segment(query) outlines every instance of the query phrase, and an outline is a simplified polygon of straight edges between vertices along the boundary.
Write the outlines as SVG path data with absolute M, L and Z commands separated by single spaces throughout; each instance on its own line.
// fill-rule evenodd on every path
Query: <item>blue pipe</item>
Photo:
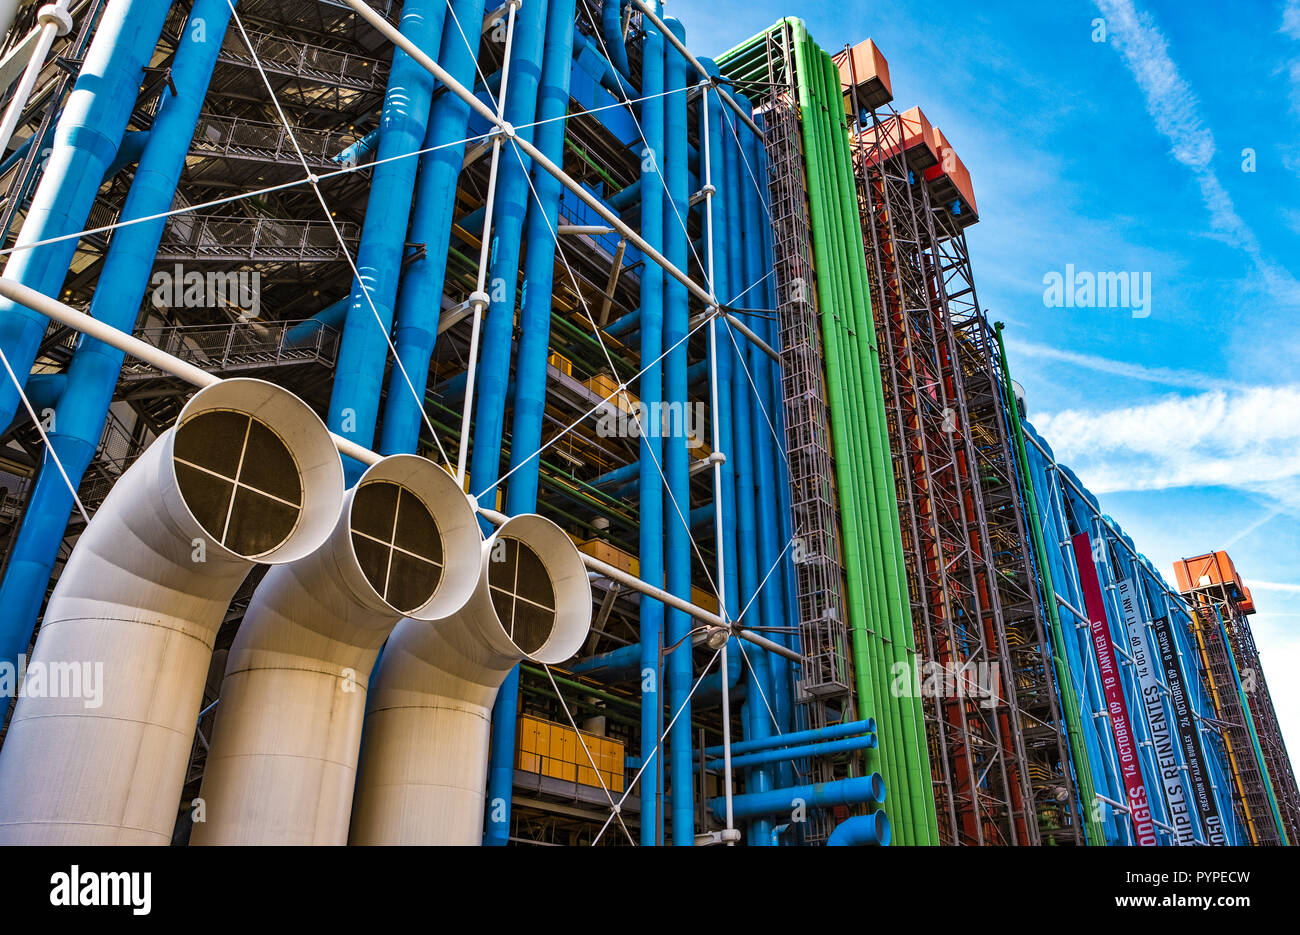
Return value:
M 381 136 L 381 127 L 376 127 L 364 136 L 358 139 L 331 158 L 332 162 L 346 167 L 350 167 L 359 165 L 363 157 L 374 151 Z M 445 69 L 445 64 L 440 62 Z
M 151 131 L 128 131 L 124 134 L 114 159 L 105 172 L 104 181 L 110 179 L 127 166 L 138 161 L 144 150 L 149 140 Z
M 716 513 L 713 503 L 708 503 L 698 507 L 691 509 L 688 515 L 689 522 L 692 529 L 706 525 L 710 527 L 713 525 Z M 680 526 L 680 520 L 674 516 L 673 518 L 677 525 Z M 689 550 L 689 541 L 687 547 Z
M 622 212 L 638 204 L 640 197 L 640 179 L 636 179 L 627 186 L 606 198 L 606 203 L 615 210 Z M 672 162 L 665 157 L 665 173 L 672 166 Z M 672 24 L 665 20 L 665 24 L 673 27 L 677 22 L 674 18 Z M 674 49 L 669 55 L 670 57 L 676 54 Z
M 812 784 L 770 790 L 762 793 L 748 793 L 732 797 L 733 815 L 739 819 L 773 816 L 793 811 L 800 802 L 807 808 L 825 808 L 866 803 L 883 804 L 886 794 L 883 780 L 878 773 L 820 784 Z M 721 796 L 708 801 L 717 820 L 725 820 L 725 800 Z
M 35 133 L 20 143 L 0 164 L 0 176 L 4 175 L 26 156 L 35 138 Z
M 507 141 L 501 150 L 492 223 L 487 288 L 492 299 L 483 324 L 479 365 L 476 376 L 475 423 L 471 464 L 471 494 L 492 489 L 499 477 L 508 379 L 510 371 L 522 233 L 530 197 L 528 161 L 517 148 Z M 505 119 L 518 129 L 518 136 L 532 142 L 536 133 L 525 126 L 534 122 L 542 58 L 547 0 L 530 0 L 521 7 L 516 17 L 508 89 L 504 103 Z
M 735 499 L 735 468 L 730 414 L 732 410 L 731 387 L 732 356 L 724 325 L 713 325 L 716 330 L 716 371 L 718 411 L 709 413 L 719 426 L 720 451 L 727 457 L 721 468 L 720 500 L 714 505 L 721 511 L 725 582 L 720 609 L 733 619 L 740 611 Z M 725 251 L 725 238 L 738 226 L 726 211 L 725 198 L 716 195 L 712 200 L 713 234 L 715 253 L 713 291 L 720 301 L 730 295 L 728 267 Z M 709 161 L 711 169 L 711 183 L 720 194 L 728 185 L 723 158 L 721 100 L 715 93 L 708 104 Z M 733 637 L 728 640 L 728 666 L 725 674 L 729 688 L 738 686 L 742 673 L 742 657 L 737 640 Z M 696 697 L 712 697 L 715 692 L 720 695 L 721 673 L 704 678 Z M 708 74 L 715 77 L 721 74 L 713 59 L 701 58 L 700 62 Z
M 638 673 L 641 660 L 641 643 L 633 643 L 608 652 L 582 659 L 570 667 L 570 672 L 600 679 L 606 682 L 620 681 L 632 677 Z
M 879 810 L 867 815 L 854 816 L 838 824 L 827 841 L 827 846 L 888 846 L 892 835 L 890 823 L 885 812 Z
M 775 409 L 768 372 L 772 366 L 770 359 L 749 341 L 739 337 L 738 342 L 745 352 L 753 384 L 748 393 L 752 434 L 755 442 L 754 475 L 758 549 L 757 564 L 760 582 L 768 576 L 758 595 L 763 619 L 772 626 L 788 625 L 783 584 L 784 540 L 780 538 L 778 513 L 782 504 L 781 496 L 772 497 L 779 479 L 776 441 L 774 437 Z M 743 162 L 740 171 L 739 191 L 743 194 L 744 223 L 746 231 L 763 231 L 765 227 L 761 187 L 763 176 L 758 174 L 758 139 L 742 124 L 738 124 Z M 764 652 L 768 662 L 767 693 L 778 732 L 788 729 L 790 722 L 789 666 L 786 658 Z M 750 307 L 768 308 L 764 274 L 762 237 L 748 237 L 742 242 L 746 284 L 759 283 L 750 293 Z M 779 785 L 787 785 L 794 781 L 792 771 L 784 764 L 778 768 L 776 780 Z M 737 98 L 747 115 L 752 113 L 752 107 L 742 95 Z M 752 322 L 759 332 L 765 331 L 767 320 L 759 318 Z
M 540 458 L 531 456 L 540 448 L 544 417 L 559 204 L 563 187 L 559 180 L 543 169 L 533 167 L 532 183 L 536 196 L 528 208 L 523 296 L 521 300 L 521 336 L 517 352 L 510 463 L 512 474 L 507 493 L 507 513 L 530 512 L 536 508 Z M 557 165 L 563 162 L 565 123 L 562 119 L 568 112 L 573 30 L 569 25 L 575 16 L 576 0 L 550 0 L 541 85 L 538 97 L 535 146 Z
M 756 518 L 755 457 L 757 444 L 751 413 L 753 390 L 747 374 L 746 340 L 735 341 L 733 328 L 720 322 L 718 342 L 725 345 L 735 361 L 731 369 L 732 403 L 729 411 L 734 443 L 725 450 L 735 469 L 738 558 L 740 577 L 740 605 L 731 612 L 737 614 L 746 607 L 746 623 L 751 626 L 769 625 L 778 622 L 769 618 L 762 598 L 755 600 L 761 578 L 756 546 L 759 535 Z M 744 194 L 749 191 L 749 182 L 741 165 L 736 133 L 737 122 L 725 107 L 719 107 L 725 125 L 721 134 L 726 183 L 718 192 L 725 198 L 730 232 L 748 229 Z M 768 711 L 771 683 L 768 653 L 750 645 L 746 650 L 749 663 L 745 739 L 761 740 L 771 735 L 773 725 Z M 733 235 L 725 236 L 721 245 L 715 238 L 714 247 L 725 246 L 725 261 L 728 267 L 729 289 L 718 294 L 727 303 L 750 284 L 741 238 Z M 746 771 L 746 789 L 760 794 L 773 788 L 772 770 L 760 768 Z M 765 820 L 756 820 L 748 828 L 749 844 L 764 847 L 771 841 L 771 825 Z
M 507 141 L 501 149 L 492 223 L 488 287 L 491 303 L 484 321 L 476 390 L 475 421 L 470 476 L 472 493 L 493 490 L 499 476 L 512 349 L 521 238 L 530 197 L 529 163 L 514 144 Z M 555 35 L 547 27 L 547 0 L 528 0 L 517 13 L 503 117 L 517 128 L 518 136 L 535 143 L 539 135 L 523 125 L 532 123 L 537 112 L 539 85 L 544 67 L 548 82 L 560 81 L 556 68 L 568 69 L 571 55 L 567 49 L 562 57 L 544 41 Z M 518 667 L 514 668 L 504 682 L 494 704 L 484 846 L 503 846 L 508 842 L 518 699 Z M 523 485 L 514 503 L 527 502 L 529 487 L 535 503 L 535 481 Z M 538 393 L 538 387 L 517 382 L 516 395 Z M 548 108 L 555 104 L 553 83 L 544 92 Z M 533 321 L 537 312 L 524 295 L 523 303 Z M 549 133 L 541 137 L 549 146 L 554 142 Z M 541 391 L 544 395 L 545 366 L 543 360 Z M 543 290 L 549 304 L 550 288 Z M 512 452 L 522 446 L 512 443 Z
M 40 416 L 44 410 L 54 408 L 66 389 L 68 373 L 38 373 L 30 376 L 25 389 L 30 402 Z
M 622 77 L 631 85 L 631 71 L 622 30 L 622 12 L 629 0 L 604 0 L 602 11 L 602 19 L 601 28 L 608 59 Z
M 660 473 L 663 457 L 662 425 L 657 424 L 663 393 L 663 364 L 659 359 L 663 346 L 664 276 L 658 264 L 645 263 L 640 276 L 640 356 L 644 369 L 639 381 L 640 398 L 651 424 L 642 426 L 639 442 L 640 460 L 639 575 L 644 581 L 659 588 L 664 585 L 664 504 Z M 665 150 L 663 37 L 647 20 L 642 48 L 642 86 L 645 93 L 653 96 L 642 102 L 641 125 L 647 146 L 642 152 L 640 234 L 653 248 L 663 249 L 665 191 L 661 174 Z M 640 600 L 641 685 L 641 757 L 648 762 L 658 747 L 663 716 L 661 655 L 665 608 L 658 600 Z M 651 775 L 641 780 L 641 845 L 657 845 L 661 840 L 661 817 L 658 810 L 663 772 L 661 757 Z
M 197 0 L 189 21 L 204 18 L 206 41 L 196 40 L 187 25 L 172 67 L 172 87 L 166 90 L 121 215 L 124 221 L 159 214 L 170 207 L 231 12 L 226 0 Z M 6 609 L 0 631 L 0 659 L 13 659 L 26 652 L 73 504 L 72 493 L 47 452 L 29 501 L 0 592 L 0 605 Z M 78 485 L 97 447 L 123 360 L 123 351 L 83 336 L 68 370 L 64 391 L 56 404 L 49 439 L 72 483 Z M 119 228 L 112 238 L 89 312 L 92 317 L 122 331 L 133 330 L 166 221 L 160 218 Z M 151 20 L 152 13 L 135 12 L 136 21 Z M 121 35 L 125 27 L 120 28 L 104 35 Z M 70 101 L 68 113 L 79 113 Z
M 737 755 L 779 747 L 820 742 L 876 732 L 876 724 L 873 718 L 868 718 L 863 720 L 833 724 L 822 728 L 812 729 L 773 736 L 762 741 L 746 741 L 732 744 L 732 754 Z M 703 752 L 706 757 L 717 757 L 723 755 L 724 749 L 720 744 L 706 748 Z
M 285 335 L 285 343 L 291 345 L 314 338 L 315 334 L 324 327 L 339 329 L 345 321 L 347 312 L 351 304 L 351 295 L 349 294 L 325 308 L 310 319 L 301 322 L 288 329 Z
M 82 230 L 105 173 L 115 157 L 137 97 L 143 70 L 152 56 L 170 5 L 152 0 L 110 0 L 55 131 L 52 150 L 4 272 L 5 277 L 50 296 L 58 296 L 78 244 L 75 238 L 24 250 L 26 245 Z M 17 378 L 25 383 L 49 321 L 45 316 L 6 298 L 0 298 L 0 346 Z M 10 379 L 0 381 L 0 426 L 11 424 L 19 403 L 19 393 Z
M 628 464 L 602 474 L 590 482 L 593 486 L 603 486 L 624 484 L 639 477 L 640 471 L 640 463 L 639 459 Z
M 823 756 L 875 748 L 878 742 L 875 733 L 810 745 L 771 749 L 745 754 L 733 755 L 731 761 L 733 768 L 748 767 L 766 764 L 772 764 L 810 757 Z M 725 761 L 719 757 L 705 761 L 705 768 L 712 770 L 721 769 Z
M 377 156 L 356 263 L 359 275 L 353 283 L 337 359 L 327 421 L 332 431 L 369 448 L 373 446 L 388 345 L 418 165 L 418 160 L 391 158 L 417 151 L 423 142 L 429 118 L 434 78 L 401 49 L 395 47 L 385 98 Z M 436 52 L 447 6 L 444 0 L 409 0 L 403 5 L 400 32 L 420 49 Z M 344 458 L 351 479 L 362 466 Z
M 514 470 L 506 494 L 506 513 L 512 514 L 532 512 L 536 507 L 540 458 L 528 456 L 540 448 L 544 417 L 557 225 L 561 185 L 551 174 L 535 166 L 531 175 L 536 196 L 527 213 L 527 251 L 521 314 L 522 335 L 517 353 L 510 468 Z M 575 0 L 551 0 L 537 108 L 538 127 L 534 144 L 556 164 L 562 164 L 565 123 L 557 118 L 568 113 L 573 28 L 569 25 L 575 15 Z M 493 714 L 493 745 L 490 767 L 491 795 L 509 801 L 513 776 L 513 759 L 519 675 L 515 667 L 499 694 Z M 504 811 L 507 822 L 489 826 L 485 842 L 497 844 L 508 834 L 509 804 Z
M 640 309 L 638 308 L 624 315 L 605 326 L 603 330 L 610 336 L 619 337 L 638 329 L 640 325 Z
M 397 301 L 394 347 L 406 373 L 395 366 L 390 373 L 380 445 L 383 455 L 416 452 L 423 422 L 423 402 L 428 382 L 429 364 L 437 338 L 458 179 L 462 168 L 470 106 L 455 94 L 444 93 L 434 98 L 422 147 L 432 150 L 421 155 L 408 241 L 425 245 L 423 254 L 402 272 Z M 484 0 L 456 0 L 443 27 L 440 63 L 462 85 L 474 81 L 480 33 L 475 29 L 463 36 L 458 23 L 478 23 L 483 19 Z

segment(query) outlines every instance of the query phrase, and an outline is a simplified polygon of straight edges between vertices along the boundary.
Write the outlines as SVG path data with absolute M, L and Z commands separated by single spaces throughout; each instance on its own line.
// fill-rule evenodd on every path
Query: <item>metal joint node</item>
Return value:
M 480 291 L 476 291 L 471 293 L 467 300 L 468 304 L 480 311 L 488 306 L 491 300 L 487 293 Z
M 507 138 L 513 140 L 516 136 L 516 131 L 513 125 L 506 121 L 502 121 L 498 128 L 501 133 Z
M 73 26 L 73 21 L 70 13 L 54 4 L 46 4 L 38 10 L 37 20 L 42 26 L 52 24 L 58 26 L 58 33 L 60 37 L 65 36 L 70 32 Z
M 713 451 L 707 457 L 706 461 L 711 464 L 726 464 L 726 455 L 719 451 Z

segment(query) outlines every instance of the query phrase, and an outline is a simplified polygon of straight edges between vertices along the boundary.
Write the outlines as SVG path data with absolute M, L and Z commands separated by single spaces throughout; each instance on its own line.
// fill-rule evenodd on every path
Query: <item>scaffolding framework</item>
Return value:
M 998 353 L 994 334 L 978 303 L 963 229 L 945 205 L 934 205 L 922 162 L 898 143 L 899 114 L 887 105 L 872 111 L 855 136 L 854 161 L 877 323 L 913 615 L 923 672 L 945 679 L 941 689 L 923 692 L 942 841 L 951 844 L 1081 843 L 1063 723 L 1058 709 L 1040 601 L 1008 429 Z M 861 115 L 854 74 L 850 96 L 853 112 Z

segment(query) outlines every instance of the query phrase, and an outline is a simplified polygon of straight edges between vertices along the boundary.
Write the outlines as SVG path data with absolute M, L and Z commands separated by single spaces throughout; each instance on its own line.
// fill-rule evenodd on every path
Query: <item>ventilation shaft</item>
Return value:
M 429 460 L 412 455 L 395 455 L 370 466 L 347 495 L 329 541 L 312 556 L 272 569 L 259 585 L 231 648 L 202 786 L 203 821 L 195 820 L 191 844 L 346 845 L 368 681 L 380 648 L 403 615 L 420 627 L 461 610 L 477 585 L 483 540 L 472 504 L 450 475 Z
M 574 544 L 557 525 L 537 515 L 521 515 L 508 519 L 482 546 L 475 590 L 463 610 L 433 624 L 409 618 L 400 622 L 386 645 L 369 695 L 350 837 L 351 844 L 477 845 L 481 842 L 492 705 L 505 675 L 521 660 L 553 665 L 571 657 L 580 647 L 589 630 L 592 600 L 586 568 Z
M 344 493 L 342 463 L 324 424 L 301 400 L 270 382 L 232 378 L 199 390 L 183 408 L 176 426 L 163 433 L 116 484 L 82 534 L 49 601 L 29 668 L 63 673 L 59 688 L 71 688 L 103 672 L 97 699 L 77 691 L 36 691 L 30 683 L 18 701 L 0 757 L 0 844 L 167 844 L 171 840 L 214 641 L 230 602 L 255 563 L 291 563 L 317 550 L 333 529 Z

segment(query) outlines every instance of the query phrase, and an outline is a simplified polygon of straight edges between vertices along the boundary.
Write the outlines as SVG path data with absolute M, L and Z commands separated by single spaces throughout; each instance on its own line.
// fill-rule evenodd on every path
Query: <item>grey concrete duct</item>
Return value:
M 0 844 L 167 844 L 171 839 L 215 637 L 233 596 L 255 563 L 291 563 L 317 550 L 333 528 L 344 493 L 342 464 L 327 429 L 311 409 L 289 392 L 260 380 L 231 379 L 202 388 L 182 409 L 176 426 L 163 433 L 117 482 L 81 536 L 49 601 L 30 664 L 75 674 L 102 671 L 102 702 L 97 708 L 73 691 L 20 696 L 0 756 Z
M 192 844 L 344 845 L 347 841 L 367 687 L 380 648 L 402 616 L 428 621 L 460 611 L 476 588 L 483 540 L 473 506 L 448 473 L 424 458 L 405 454 L 388 457 L 369 467 L 346 497 L 332 536 L 320 550 L 297 562 L 272 569 L 258 586 L 231 650 L 201 791 L 206 819 L 193 825 Z
M 506 673 L 522 659 L 551 665 L 569 659 L 582 645 L 590 626 L 592 600 L 586 568 L 572 540 L 553 523 L 535 514 L 510 517 L 483 545 L 476 589 L 462 612 L 431 624 L 406 618 L 398 624 L 383 653 L 368 702 L 350 838 L 353 844 L 429 844 L 476 845 L 481 843 L 492 706 Z

